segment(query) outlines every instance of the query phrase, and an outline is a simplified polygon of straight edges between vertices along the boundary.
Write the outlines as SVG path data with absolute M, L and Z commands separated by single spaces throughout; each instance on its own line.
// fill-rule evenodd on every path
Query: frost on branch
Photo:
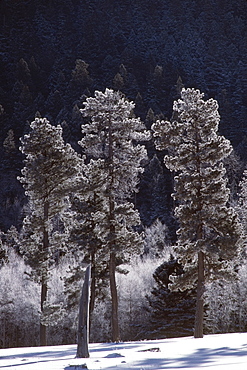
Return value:
M 139 176 L 143 171 L 143 167 L 147 160 L 147 152 L 144 146 L 140 142 L 150 140 L 150 134 L 140 119 L 133 116 L 134 103 L 129 101 L 119 92 L 115 92 L 108 88 L 104 92 L 96 91 L 94 97 L 87 98 L 81 111 L 82 115 L 91 121 L 82 125 L 82 138 L 79 143 L 87 158 L 87 168 L 94 168 L 93 175 L 89 175 L 89 187 L 92 187 L 86 202 L 91 211 L 87 213 L 87 225 L 91 227 L 89 234 L 97 247 L 92 249 L 92 242 L 85 247 L 92 253 L 90 257 L 96 267 L 100 259 L 107 262 L 109 271 L 112 302 L 112 341 L 119 341 L 117 302 L 117 289 L 115 279 L 116 266 L 128 261 L 134 253 L 140 253 L 143 244 L 142 235 L 137 231 L 140 224 L 140 217 L 130 200 L 134 193 L 138 191 Z
M 240 227 L 237 215 L 233 209 L 228 206 L 229 194 L 223 161 L 232 152 L 230 141 L 217 134 L 220 117 L 218 111 L 218 104 L 214 99 L 203 100 L 203 95 L 199 90 L 191 89 L 181 89 L 181 99 L 173 103 L 174 118 L 171 122 L 163 121 L 158 121 L 152 125 L 157 149 L 168 151 L 164 158 L 164 162 L 168 169 L 174 172 L 174 190 L 173 197 L 176 203 L 175 214 L 179 222 L 177 249 L 179 261 L 184 267 L 184 273 L 181 278 L 174 277 L 172 287 L 184 289 L 188 287 L 194 287 L 197 283 L 197 308 L 195 336 L 202 337 L 203 301 L 204 283 L 205 279 L 225 274 L 232 268 L 233 262 L 238 254 L 238 246 Z
M 61 126 L 52 126 L 46 118 L 37 118 L 30 125 L 30 133 L 24 136 L 21 140 L 21 145 L 20 149 L 25 156 L 24 167 L 22 170 L 22 175 L 19 179 L 25 189 L 28 200 L 27 214 L 24 220 L 21 235 L 21 249 L 27 261 L 32 268 L 33 277 L 41 284 L 41 312 L 43 313 L 46 305 L 48 284 L 51 268 L 55 261 L 59 259 L 60 254 L 65 252 L 74 216 L 70 206 L 69 195 L 84 184 L 84 178 L 82 172 L 84 161 L 77 154 L 69 144 L 64 143 Z M 41 323 L 40 344 L 46 344 L 45 325 Z

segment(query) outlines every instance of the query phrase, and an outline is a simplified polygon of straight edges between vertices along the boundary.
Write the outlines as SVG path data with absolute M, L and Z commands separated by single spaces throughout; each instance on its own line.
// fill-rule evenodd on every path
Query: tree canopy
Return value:
M 193 287 L 197 281 L 198 286 L 196 326 L 195 331 L 195 336 L 202 336 L 202 322 L 203 296 L 205 276 L 208 278 L 224 273 L 226 268 L 225 260 L 231 262 L 238 253 L 237 243 L 239 238 L 240 228 L 236 212 L 228 204 L 229 194 L 223 161 L 232 151 L 231 143 L 217 133 L 220 119 L 217 102 L 213 99 L 203 100 L 204 94 L 195 89 L 183 89 L 181 93 L 181 98 L 173 103 L 173 117 L 172 121 L 157 121 L 152 127 L 156 141 L 156 146 L 160 151 L 165 149 L 169 152 L 164 157 L 165 164 L 171 171 L 175 172 L 173 196 L 176 202 L 175 213 L 179 222 L 177 251 L 179 255 L 179 259 L 185 270 L 183 276 L 184 286 Z M 181 286 L 180 278 L 175 280 Z

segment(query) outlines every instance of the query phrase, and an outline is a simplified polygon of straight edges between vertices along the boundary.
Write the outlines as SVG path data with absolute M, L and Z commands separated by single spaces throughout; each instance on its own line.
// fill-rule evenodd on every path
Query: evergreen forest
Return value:
M 247 302 L 246 297 L 247 267 L 246 245 L 247 222 L 247 45 L 247 2 L 243 0 L 133 0 L 120 1 L 106 0 L 1 0 L 0 7 L 0 349 L 4 347 L 76 343 L 77 337 L 78 306 L 86 267 L 91 264 L 90 340 L 95 342 L 160 338 L 193 335 L 200 337 L 205 333 L 216 333 L 246 331 Z M 201 274 L 195 273 L 197 264 Z

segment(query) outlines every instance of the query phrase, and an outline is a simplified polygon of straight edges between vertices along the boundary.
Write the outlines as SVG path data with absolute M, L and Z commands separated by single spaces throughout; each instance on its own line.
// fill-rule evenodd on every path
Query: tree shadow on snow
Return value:
M 18 359 L 27 358 L 32 358 L 36 357 L 43 358 L 47 358 L 47 360 L 50 360 L 50 357 L 62 358 L 60 357 L 75 355 L 76 351 L 75 346 L 71 344 L 71 348 L 67 348 L 65 349 L 61 348 L 61 350 L 51 350 L 47 349 L 46 351 L 42 350 L 39 351 L 22 353 L 23 352 L 17 353 L 11 353 L 6 355 L 0 356 L 0 360 Z M 39 347 L 37 348 L 41 348 L 43 347 Z
M 92 343 L 92 347 L 89 348 L 90 353 L 96 352 L 100 352 L 119 351 L 125 349 L 135 349 L 140 348 L 140 343 L 138 342 L 125 342 L 113 343 L 109 342 L 111 343 L 101 343 L 97 344 L 95 348 L 93 348 L 93 344 Z
M 12 366 L 18 367 L 16 366 L 22 366 L 42 363 L 54 361 L 72 356 L 75 356 L 75 346 L 72 345 L 72 346 L 66 349 L 56 350 L 52 350 L 46 349 L 48 350 L 43 352 L 41 351 L 30 352 L 22 353 L 12 353 L 2 356 L 0 356 L 0 369 L 8 368 Z M 14 360 L 16 360 L 16 363 L 1 366 L 1 360 L 9 361 Z
M 176 369 L 191 368 L 208 365 L 208 366 L 221 363 L 221 358 L 224 357 L 232 357 L 240 357 L 247 356 L 247 349 L 238 349 L 227 347 L 221 347 L 223 348 L 214 349 L 202 348 L 197 350 L 193 353 L 187 356 L 177 357 L 173 359 L 169 358 L 166 359 L 164 353 L 164 358 L 153 359 L 153 358 L 143 360 L 138 362 L 137 368 L 143 367 L 149 370 L 154 369 L 160 369 L 165 366 L 165 369 Z M 136 367 L 132 367 L 133 369 Z
M 81 364 L 83 365 L 73 365 L 65 367 L 64 370 L 76 370 L 87 369 L 87 365 L 85 364 Z

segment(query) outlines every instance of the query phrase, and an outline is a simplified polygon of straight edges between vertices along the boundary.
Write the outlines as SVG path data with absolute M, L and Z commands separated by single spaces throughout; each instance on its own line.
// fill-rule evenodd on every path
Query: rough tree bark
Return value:
M 43 273 L 43 275 L 41 279 L 41 313 L 43 313 L 44 305 L 47 299 L 47 290 L 48 292 L 47 284 L 47 280 Z M 46 346 L 47 344 L 47 330 L 46 326 L 41 323 L 40 324 L 40 345 L 42 346 Z M 45 226 L 44 225 L 43 236 L 43 252 L 46 254 L 49 248 L 49 239 L 48 232 Z M 44 219 L 45 223 L 48 219 L 49 213 L 49 203 L 45 200 L 44 207 Z
M 96 293 L 96 275 L 95 258 L 95 253 L 91 253 L 91 274 L 90 291 L 90 298 L 89 309 L 90 317 L 93 313 L 95 305 Z
M 43 311 L 44 304 L 47 298 L 47 286 L 46 279 L 42 278 L 41 287 L 41 314 Z M 46 333 L 47 331 L 47 327 L 41 323 L 40 324 L 40 345 L 42 346 L 46 346 L 47 344 L 47 337 Z
M 197 291 L 196 308 L 195 319 L 194 338 L 202 338 L 203 336 L 204 307 L 204 294 L 205 276 L 204 267 L 205 269 L 204 262 L 204 254 L 201 250 L 198 253 L 198 267 L 197 265 L 198 271 Z M 199 181 L 197 191 L 198 206 L 197 207 L 197 214 L 199 215 L 197 233 L 197 240 L 203 240 L 203 223 L 201 218 L 202 210 L 202 205 L 201 201 L 202 195 L 201 167 L 202 166 L 199 155 L 200 151 L 199 143 L 201 142 L 201 137 L 197 127 L 195 127 L 196 135 L 196 152 L 197 156 L 196 165 L 196 171 L 199 177 Z
M 202 338 L 203 336 L 203 327 L 204 307 L 204 296 L 203 298 L 204 292 L 204 279 L 205 281 L 204 274 L 204 254 L 202 251 L 198 251 L 198 275 L 197 292 L 196 313 L 195 320 L 195 324 L 194 337 L 197 338 Z
M 88 265 L 86 271 L 80 300 L 79 311 L 78 334 L 77 352 L 76 357 L 79 358 L 88 358 L 89 356 L 89 351 L 88 347 L 89 339 L 89 308 L 90 292 L 91 270 L 91 265 Z
M 113 342 L 119 342 L 120 340 L 119 326 L 118 319 L 118 299 L 116 282 L 115 275 L 116 270 L 115 253 L 111 251 L 110 258 L 109 269 L 110 281 L 110 285 L 112 301 L 112 318 L 111 316 L 112 322 L 112 338 Z
M 109 163 L 109 180 L 110 178 L 109 187 L 109 205 L 110 237 L 109 235 L 110 241 L 109 243 L 110 251 L 109 269 L 110 283 L 111 298 L 112 308 L 111 320 L 112 328 L 112 338 L 113 342 L 120 342 L 120 335 L 118 319 L 118 295 L 116 281 L 116 254 L 115 250 L 116 246 L 115 233 L 116 233 L 115 226 L 115 209 L 114 185 L 113 187 L 114 182 L 113 159 L 113 144 L 112 127 L 112 123 L 109 119 L 109 159 L 108 157 Z

